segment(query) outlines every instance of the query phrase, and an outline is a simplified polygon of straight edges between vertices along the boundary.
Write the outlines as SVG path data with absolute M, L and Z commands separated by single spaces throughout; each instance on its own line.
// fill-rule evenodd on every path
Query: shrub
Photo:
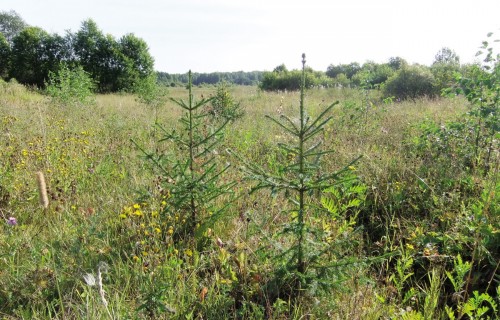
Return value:
M 457 87 L 449 92 L 463 94 L 469 102 L 471 106 L 467 119 L 474 123 L 470 128 L 474 135 L 473 139 L 474 157 L 474 166 L 483 168 L 487 172 L 495 161 L 495 150 L 498 150 L 498 138 L 500 130 L 499 108 L 500 102 L 500 54 L 495 54 L 488 42 L 484 40 L 482 50 L 476 55 L 482 57 L 483 61 L 482 65 L 474 65 L 470 67 L 462 74 L 457 74 Z M 491 32 L 487 37 L 491 37 Z
M 288 71 L 284 65 L 277 66 L 273 72 L 265 72 L 262 80 L 259 85 L 259 88 L 266 91 L 278 91 L 282 90 L 297 91 L 301 89 L 302 73 L 301 71 L 297 70 Z M 332 85 L 333 81 L 326 76 L 321 72 L 316 72 L 309 68 L 306 68 L 304 76 L 305 78 L 305 87 L 310 88 L 316 86 L 320 86 L 327 87 Z
M 236 102 L 233 97 L 229 91 L 229 84 L 224 81 L 218 84 L 216 93 L 211 102 L 211 106 L 208 110 L 209 114 L 216 120 L 235 120 L 242 117 L 244 114 L 239 102 Z
M 435 95 L 434 82 L 434 76 L 427 67 L 416 65 L 406 66 L 402 68 L 394 75 L 388 79 L 384 87 L 384 96 L 389 97 L 393 96 L 401 100 L 414 99 L 421 97 L 431 97 Z
M 95 89 L 95 85 L 89 74 L 83 70 L 81 66 L 71 69 L 66 65 L 63 64 L 57 73 L 49 72 L 49 80 L 46 84 L 46 93 L 57 103 L 63 105 L 85 105 L 94 102 L 93 90 Z
M 148 106 L 153 108 L 155 113 L 155 126 L 158 122 L 158 114 L 160 106 L 164 105 L 166 98 L 167 90 L 165 86 L 158 84 L 157 78 L 155 75 L 151 75 L 145 78 L 139 79 L 134 84 L 133 91 L 137 94 L 138 100 L 142 103 Z M 156 131 L 156 125 L 155 127 L 155 133 Z

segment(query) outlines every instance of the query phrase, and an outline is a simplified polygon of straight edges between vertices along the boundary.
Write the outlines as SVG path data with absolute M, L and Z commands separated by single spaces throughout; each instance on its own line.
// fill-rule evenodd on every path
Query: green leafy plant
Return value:
M 410 301 L 410 299 L 416 295 L 416 291 L 415 288 L 411 287 L 407 290 L 408 283 L 413 275 L 414 274 L 412 270 L 414 261 L 410 254 L 406 250 L 402 249 L 402 255 L 397 259 L 396 264 L 395 273 L 391 274 L 389 278 L 389 282 L 393 284 L 396 290 L 398 296 L 398 300 L 404 305 Z
M 457 307 L 458 315 L 458 319 L 463 318 L 463 316 L 467 315 L 469 319 L 498 319 L 498 304 L 493 297 L 492 297 L 487 293 L 478 294 L 480 293 L 478 291 L 474 291 L 471 297 L 465 302 L 460 302 Z M 445 311 L 449 319 L 453 320 L 457 319 L 456 313 L 452 307 L 445 305 Z M 497 297 L 500 296 L 500 285 L 497 289 Z M 490 317 L 489 314 L 497 315 L 495 318 Z
M 462 93 L 472 105 L 468 115 L 474 122 L 474 157 L 475 165 L 481 167 L 487 172 L 491 167 L 491 162 L 494 161 L 494 150 L 498 150 L 499 146 L 500 128 L 500 54 L 495 54 L 492 47 L 488 41 L 483 41 L 483 45 L 477 55 L 482 57 L 482 65 L 473 65 L 465 74 L 457 74 L 457 87 L 446 92 Z M 489 38 L 494 34 L 489 32 L 488 36 Z
M 466 282 L 465 278 L 472 266 L 471 262 L 463 261 L 460 255 L 457 255 L 453 262 L 454 265 L 453 272 L 446 271 L 446 275 L 452 284 L 455 292 L 455 294 L 459 294 L 464 287 Z
M 89 74 L 85 72 L 81 66 L 72 69 L 63 63 L 57 73 L 49 72 L 49 80 L 46 84 L 46 93 L 57 103 L 63 105 L 79 105 L 81 106 L 93 103 L 94 99 L 94 93 L 95 85 Z
M 302 71 L 298 70 L 287 70 L 284 65 L 280 65 L 273 70 L 273 72 L 265 72 L 259 86 L 259 88 L 265 91 L 280 91 L 284 90 L 295 91 L 301 90 L 303 84 L 307 89 L 316 86 L 322 86 L 327 87 L 332 85 L 333 83 L 331 79 L 321 72 L 316 72 L 309 68 Z
M 233 120 L 233 121 L 242 117 L 244 113 L 241 107 L 240 103 L 236 102 L 231 94 L 229 90 L 229 83 L 223 81 L 218 84 L 216 92 L 211 102 L 211 107 L 208 108 L 208 112 L 215 120 L 223 122 L 227 120 Z
M 134 91 L 137 95 L 140 102 L 148 106 L 153 108 L 155 113 L 154 133 L 155 135 L 158 123 L 158 116 L 160 107 L 166 102 L 167 88 L 158 84 L 157 81 L 156 75 L 152 74 L 144 78 L 137 80 L 134 85 Z
M 434 81 L 434 77 L 430 70 L 427 67 L 415 65 L 409 66 L 405 65 L 387 80 L 383 89 L 385 97 L 395 96 L 399 99 L 404 100 L 409 99 L 414 100 L 418 98 L 427 96 L 430 97 L 435 96 Z

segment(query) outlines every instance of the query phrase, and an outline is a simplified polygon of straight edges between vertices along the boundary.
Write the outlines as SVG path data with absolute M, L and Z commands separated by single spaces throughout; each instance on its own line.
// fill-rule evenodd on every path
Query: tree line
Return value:
M 154 61 L 145 42 L 131 33 L 125 35 L 118 40 L 109 34 L 105 35 L 91 19 L 84 21 L 76 33 L 67 32 L 64 36 L 48 33 L 40 28 L 27 25 L 16 12 L 0 12 L 0 77 L 6 80 L 15 79 L 22 84 L 43 88 L 52 73 L 56 73 L 63 68 L 82 68 L 94 81 L 98 92 L 133 91 L 142 80 L 168 86 L 188 83 L 188 74 L 172 74 L 154 71 Z M 306 87 L 355 87 L 367 89 L 381 89 L 386 97 L 392 97 L 398 99 L 412 99 L 422 96 L 435 96 L 454 82 L 457 73 L 466 74 L 474 69 L 474 65 L 461 65 L 458 55 L 450 48 L 443 48 L 437 53 L 431 66 L 412 64 L 400 57 L 392 57 L 385 64 L 368 61 L 362 64 L 355 62 L 345 64 L 329 65 L 325 72 L 306 67 L 305 74 Z M 257 85 L 263 90 L 269 91 L 286 90 L 296 90 L 300 88 L 301 70 L 288 70 L 283 63 L 272 71 L 192 73 L 192 81 L 193 85 L 216 84 L 222 81 L 239 85 Z
M 94 81 L 99 92 L 112 92 L 133 90 L 136 83 L 154 74 L 154 60 L 145 41 L 131 33 L 124 35 L 118 40 L 109 34 L 105 35 L 91 18 L 81 23 L 81 28 L 75 33 L 67 31 L 65 35 L 51 34 L 38 27 L 30 26 L 14 11 L 0 13 L 0 77 L 5 80 L 16 79 L 19 83 L 40 88 L 44 88 L 50 74 L 58 72 L 62 67 L 73 68 L 82 67 Z
M 264 72 L 262 71 L 252 71 L 250 72 L 239 71 L 235 72 L 224 72 L 202 73 L 192 73 L 192 84 L 197 86 L 206 84 L 213 85 L 223 81 L 237 85 L 257 85 L 262 80 Z M 175 86 L 179 84 L 188 84 L 188 73 L 182 74 L 172 74 L 164 72 L 157 72 L 158 79 L 158 83 L 168 86 Z
M 410 64 L 404 59 L 400 57 L 392 57 L 385 63 L 379 63 L 368 61 L 362 64 L 355 62 L 345 64 L 329 65 L 326 72 L 315 71 L 310 68 L 306 69 L 306 87 L 350 87 L 368 89 L 378 89 L 383 91 L 384 96 L 399 99 L 413 99 L 424 96 L 432 97 L 441 94 L 442 90 L 448 88 L 453 85 L 458 74 L 466 75 L 476 69 L 477 65 L 461 65 L 459 56 L 451 49 L 445 47 L 438 51 L 431 66 L 416 64 Z M 271 72 L 265 72 L 259 85 L 261 89 L 268 91 L 285 90 L 298 90 L 300 86 L 300 71 L 296 70 L 289 71 L 284 64 L 278 66 Z

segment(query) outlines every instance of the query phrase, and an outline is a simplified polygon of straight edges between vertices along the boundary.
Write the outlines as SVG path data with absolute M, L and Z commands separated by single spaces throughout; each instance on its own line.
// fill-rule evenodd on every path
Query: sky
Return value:
M 90 18 L 95 21 L 104 34 L 110 34 L 117 39 L 130 32 L 145 40 L 154 59 L 156 70 L 171 73 L 186 73 L 190 68 L 193 72 L 268 71 L 283 63 L 289 69 L 301 68 L 301 54 L 306 53 L 307 65 L 316 70 L 325 71 L 330 64 L 373 61 L 380 63 L 387 62 L 390 57 L 402 57 L 410 63 L 431 65 L 437 52 L 444 47 L 449 47 L 459 55 L 462 62 L 473 62 L 478 48 L 489 32 L 494 32 L 500 39 L 500 0 L 294 0 L 87 0 L 83 1 L 61 0 L 0 0 L 0 11 L 14 10 L 30 25 L 37 26 L 51 33 L 65 34 L 66 30 L 77 33 L 82 22 Z

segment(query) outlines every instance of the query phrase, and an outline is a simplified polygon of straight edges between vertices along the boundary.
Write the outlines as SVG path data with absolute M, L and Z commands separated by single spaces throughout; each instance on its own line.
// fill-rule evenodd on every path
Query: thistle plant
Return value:
M 313 213 L 318 211 L 312 202 L 315 193 L 333 186 L 336 182 L 340 182 L 342 177 L 359 158 L 357 158 L 336 172 L 324 172 L 321 165 L 321 160 L 323 156 L 334 153 L 334 151 L 321 149 L 322 141 L 318 137 L 332 117 L 329 113 L 338 101 L 328 106 L 314 119 L 307 114 L 305 104 L 305 74 L 306 66 L 305 54 L 302 54 L 302 75 L 300 91 L 300 101 L 298 119 L 294 119 L 282 114 L 278 120 L 269 116 L 265 116 L 281 128 L 291 138 L 289 143 L 278 143 L 279 149 L 286 153 L 291 161 L 281 168 L 278 173 L 272 173 L 263 168 L 239 158 L 246 164 L 242 169 L 250 179 L 258 183 L 253 187 L 252 192 L 261 189 L 269 189 L 274 193 L 283 191 L 293 207 L 289 211 L 285 211 L 290 217 L 290 223 L 283 227 L 283 233 L 292 233 L 293 242 L 285 251 L 282 256 L 288 256 L 290 260 L 284 263 L 286 276 L 292 279 L 291 289 L 293 294 L 300 294 L 301 290 L 307 289 L 309 280 L 318 281 L 318 276 L 325 275 L 328 264 L 326 257 L 331 247 L 325 243 L 320 243 L 321 228 L 315 226 L 310 218 Z M 317 275 L 310 276 L 311 271 L 315 271 Z
M 184 222 L 184 230 L 175 230 L 177 236 L 188 235 L 195 236 L 213 224 L 228 206 L 229 202 L 220 206 L 216 206 L 216 200 L 223 195 L 230 194 L 234 182 L 222 182 L 224 174 L 229 167 L 229 163 L 221 167 L 217 147 L 223 136 L 223 130 L 229 121 L 227 120 L 215 127 L 210 126 L 209 115 L 206 106 L 213 98 L 203 98 L 197 102 L 193 97 L 191 71 L 189 71 L 188 94 L 188 101 L 170 98 L 177 106 L 183 109 L 184 113 L 180 119 L 181 127 L 179 131 L 175 130 L 169 132 L 159 124 L 160 132 L 164 135 L 159 142 L 172 142 L 176 154 L 169 157 L 164 154 L 146 154 L 155 164 L 163 175 L 161 180 L 162 186 L 168 196 L 164 195 L 168 203 L 164 208 L 163 214 Z

